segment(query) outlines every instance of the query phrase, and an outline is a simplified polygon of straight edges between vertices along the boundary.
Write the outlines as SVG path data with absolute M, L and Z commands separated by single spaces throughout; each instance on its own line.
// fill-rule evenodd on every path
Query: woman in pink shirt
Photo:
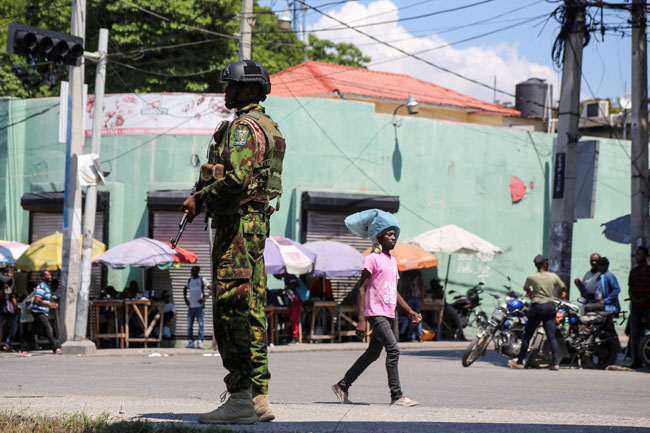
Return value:
M 364 234 L 374 241 L 373 250 L 364 260 L 361 276 L 356 286 L 359 290 L 357 303 L 359 319 L 355 334 L 362 339 L 366 336 L 366 321 L 370 324 L 372 331 L 368 348 L 345 374 L 339 382 L 331 387 L 341 403 L 350 403 L 348 396 L 349 388 L 368 366 L 379 358 L 383 347 L 386 351 L 386 366 L 391 397 L 391 405 L 400 406 L 413 406 L 418 403 L 403 395 L 401 388 L 398 371 L 399 349 L 392 327 L 397 303 L 405 310 L 412 321 L 417 324 L 421 319 L 420 315 L 413 311 L 397 292 L 398 271 L 397 262 L 389 253 L 395 246 L 399 232 L 399 226 L 396 219 L 392 214 L 376 209 L 372 209 L 346 217 L 346 224 L 355 235 Z

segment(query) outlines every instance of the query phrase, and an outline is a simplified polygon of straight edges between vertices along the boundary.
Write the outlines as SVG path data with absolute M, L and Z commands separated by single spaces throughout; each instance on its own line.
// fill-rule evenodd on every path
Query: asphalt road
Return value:
M 390 407 L 383 356 L 365 372 L 349 391 L 354 405 L 340 405 L 330 388 L 361 353 L 361 345 L 345 346 L 346 350 L 304 351 L 308 345 L 286 352 L 274 351 L 270 357 L 272 376 L 270 398 L 277 418 L 275 422 L 246 426 L 246 430 L 265 432 L 307 431 L 312 432 L 520 432 L 650 432 L 650 372 L 580 370 L 563 367 L 558 373 L 547 370 L 511 370 L 506 367 L 506 359 L 489 350 L 487 355 L 468 368 L 461 367 L 462 346 L 442 348 L 431 343 L 404 346 L 400 362 L 400 376 L 405 395 L 420 402 L 419 406 L 411 408 Z M 225 371 L 218 356 L 207 356 L 200 350 L 177 350 L 157 351 L 160 356 L 149 356 L 152 351 L 104 351 L 100 357 L 55 356 L 43 351 L 29 358 L 2 354 L 0 358 L 3 373 L 0 385 L 1 409 L 55 414 L 81 412 L 92 414 L 108 413 L 115 419 L 146 419 L 155 422 L 172 422 L 195 423 L 196 414 L 214 409 L 225 387 L 222 381 Z

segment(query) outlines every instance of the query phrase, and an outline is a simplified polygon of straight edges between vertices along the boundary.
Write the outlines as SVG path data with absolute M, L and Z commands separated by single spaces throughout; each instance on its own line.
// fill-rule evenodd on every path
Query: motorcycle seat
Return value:
M 579 317 L 581 322 L 588 325 L 604 323 L 607 319 L 608 313 L 602 312 L 589 312 Z

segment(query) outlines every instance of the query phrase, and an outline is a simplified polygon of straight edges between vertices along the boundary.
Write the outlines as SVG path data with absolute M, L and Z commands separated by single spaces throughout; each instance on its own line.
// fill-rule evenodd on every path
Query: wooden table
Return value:
M 433 330 L 434 334 L 434 338 L 439 338 L 440 330 L 442 324 L 443 310 L 443 304 L 442 300 L 437 299 L 432 302 L 422 303 L 421 310 L 423 314 L 426 311 L 438 312 L 437 318 L 437 322 L 439 325 L 436 330 Z M 424 327 L 424 321 L 423 324 Z
M 136 299 L 138 300 L 124 300 L 125 320 L 125 344 L 128 349 L 130 342 L 143 342 L 146 348 L 149 342 L 156 342 L 159 348 L 162 341 L 163 331 L 163 325 L 164 301 L 160 300 Z M 142 326 L 144 335 L 141 337 L 131 337 L 129 326 L 130 319 L 135 314 L 138 324 Z M 158 337 L 151 337 L 153 329 L 158 324 Z M 152 318 L 149 316 L 155 312 Z
M 336 307 L 337 305 L 335 301 L 314 301 L 310 303 L 312 308 L 311 319 L 311 327 L 307 339 L 311 344 L 316 340 L 329 340 L 333 344 L 336 337 L 334 329 L 334 319 L 336 316 Z M 330 334 L 316 335 L 314 334 L 316 322 L 319 317 L 323 319 L 323 324 L 327 323 L 325 322 L 323 314 L 329 311 L 331 316 L 330 323 Z
M 91 339 L 95 342 L 96 346 L 99 347 L 99 340 L 104 339 L 118 339 L 120 348 L 124 348 L 126 334 L 124 328 L 124 323 L 123 319 L 124 315 L 124 301 L 114 299 L 92 300 L 92 306 L 95 319 L 95 325 L 92 331 Z M 102 309 L 105 315 L 107 313 L 113 316 L 115 333 L 100 333 L 100 320 L 99 320 Z
M 274 306 L 266 306 L 264 309 L 267 324 L 268 340 L 269 343 L 275 343 L 276 340 L 275 333 L 277 316 L 276 316 L 275 312 L 278 307 Z
M 356 329 L 358 322 L 358 314 L 356 314 L 359 306 L 353 305 L 337 305 L 336 312 L 337 332 L 338 342 L 341 343 L 344 336 L 356 336 Z M 369 323 L 366 321 L 366 334 L 363 341 L 367 343 L 369 336 Z
M 287 336 L 291 337 L 291 329 L 289 313 L 289 307 L 273 306 L 265 306 L 265 315 L 267 323 L 268 337 L 268 342 L 277 345 L 281 337 Z M 302 343 L 302 325 L 299 321 L 298 328 L 298 343 Z M 281 332 L 284 324 L 289 330 L 289 332 Z

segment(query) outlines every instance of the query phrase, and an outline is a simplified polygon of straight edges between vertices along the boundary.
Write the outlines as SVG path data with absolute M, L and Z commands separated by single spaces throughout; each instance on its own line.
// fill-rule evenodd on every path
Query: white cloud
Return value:
M 420 57 L 461 75 L 492 86 L 496 75 L 498 89 L 514 94 L 516 84 L 532 77 L 543 78 L 553 85 L 554 95 L 559 95 L 558 78 L 554 70 L 547 66 L 530 62 L 521 56 L 515 44 L 503 43 L 496 46 L 471 46 L 464 48 L 446 47 L 419 54 Z M 314 33 L 320 38 L 341 42 L 345 41 L 355 43 L 368 56 L 372 58 L 369 68 L 382 71 L 407 74 L 486 101 L 493 101 L 494 91 L 478 85 L 438 69 L 418 60 L 408 57 L 389 47 L 375 43 L 370 39 L 350 29 L 339 30 Z M 422 37 L 413 36 L 399 23 L 388 23 L 379 25 L 366 27 L 359 29 L 383 41 L 388 42 L 411 54 L 432 49 L 451 42 L 435 34 Z M 356 2 L 346 2 L 339 11 L 328 13 L 338 19 L 353 26 L 381 21 L 391 21 L 399 18 L 396 4 L 389 0 L 378 0 L 366 5 Z M 310 30 L 342 26 L 328 17 L 322 17 L 318 22 L 308 28 Z M 497 92 L 497 100 L 514 102 L 513 98 Z

